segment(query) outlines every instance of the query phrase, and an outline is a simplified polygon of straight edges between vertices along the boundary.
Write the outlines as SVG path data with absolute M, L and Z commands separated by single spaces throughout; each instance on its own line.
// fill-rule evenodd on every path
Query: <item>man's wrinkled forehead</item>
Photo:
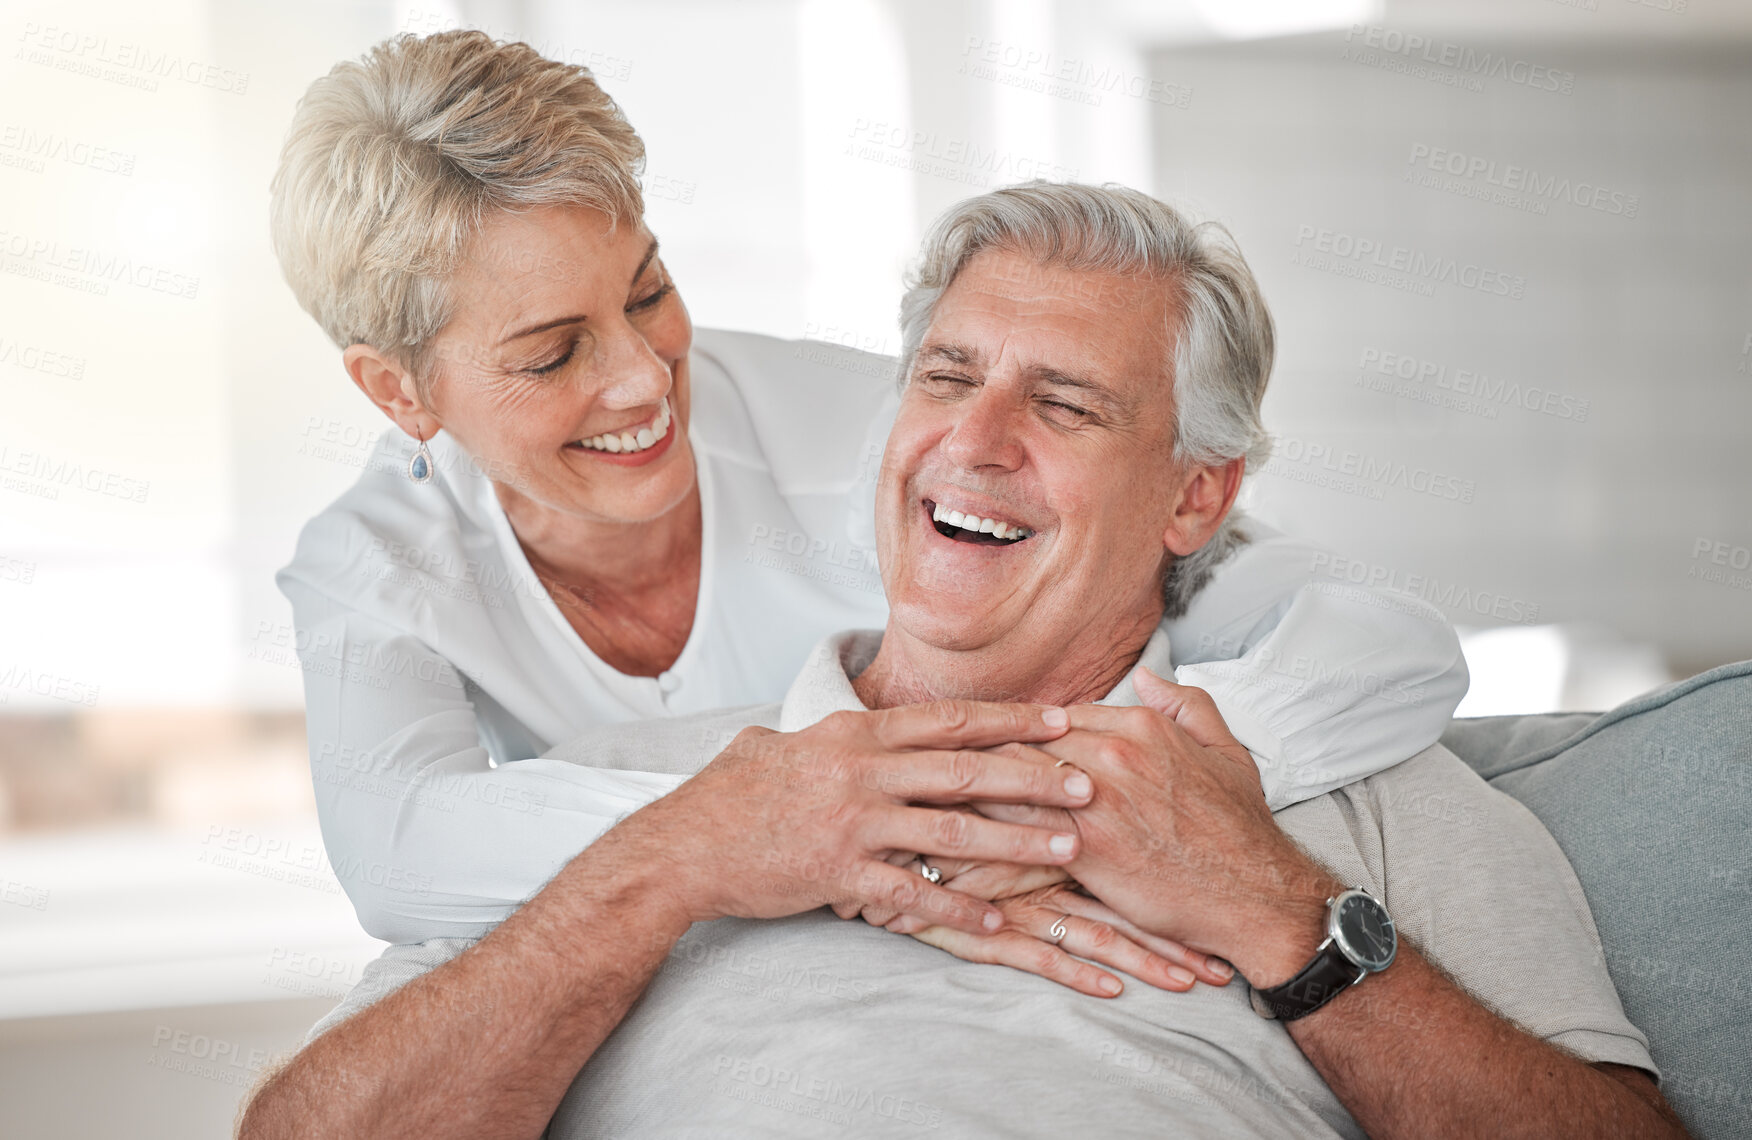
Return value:
M 1092 400 L 1123 420 L 1154 395 L 1169 395 L 1172 387 L 1161 382 L 1172 373 L 1172 291 L 1162 280 L 1079 269 L 1060 263 L 1042 262 L 1018 251 L 992 250 L 970 260 L 939 299 L 913 360 L 912 373 L 935 367 L 959 367 L 983 374 L 1001 368 L 1042 385 L 1073 393 L 1086 405 Z
M 1017 302 L 1031 302 L 1049 294 L 1094 309 L 1118 312 L 1167 306 L 1166 282 L 1149 282 L 1154 288 L 1147 287 L 1145 276 L 1082 267 L 1066 256 L 1045 257 L 1032 250 L 1010 246 L 992 246 L 978 252 L 962 264 L 944 294 L 954 290 L 972 270 L 983 293 Z

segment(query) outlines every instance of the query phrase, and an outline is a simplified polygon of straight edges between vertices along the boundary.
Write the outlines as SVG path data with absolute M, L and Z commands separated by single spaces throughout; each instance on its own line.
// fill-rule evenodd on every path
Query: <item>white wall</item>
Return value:
M 1731 566 L 1752 546 L 1752 197 L 1752 69 L 1744 40 L 1661 47 L 1642 42 L 1496 41 L 1429 29 L 1426 38 L 1574 75 L 1568 95 L 1487 77 L 1476 91 L 1384 70 L 1365 56 L 1367 32 L 1158 52 L 1155 73 L 1193 87 L 1192 106 L 1156 116 L 1156 191 L 1230 225 L 1259 275 L 1280 326 L 1280 361 L 1268 399 L 1268 423 L 1284 440 L 1253 494 L 1264 514 L 1324 539 L 1445 606 L 1456 622 L 1494 626 L 1536 613 L 1540 622 L 1599 622 L 1658 644 L 1681 672 L 1752 655 L 1752 576 Z M 1394 248 L 1501 274 L 1514 297 L 1438 280 L 1425 295 L 1399 287 L 1406 273 L 1371 282 L 1333 272 L 1392 263 Z M 1569 197 L 1537 197 L 1535 209 L 1462 195 L 1516 180 L 1510 165 L 1570 183 Z M 1496 165 L 1433 188 L 1420 184 L 1438 147 Z M 1487 376 L 1496 397 L 1464 405 L 1462 371 Z M 1421 493 L 1393 483 L 1399 470 L 1436 476 L 1440 493 Z M 1416 361 L 1410 382 L 1377 371 L 1389 353 Z M 1438 62 L 1425 69 L 1451 79 L 1461 73 Z M 1514 390 L 1539 410 L 1502 401 Z M 1605 209 L 1586 206 L 1603 187 Z M 1384 251 L 1357 256 L 1364 240 Z

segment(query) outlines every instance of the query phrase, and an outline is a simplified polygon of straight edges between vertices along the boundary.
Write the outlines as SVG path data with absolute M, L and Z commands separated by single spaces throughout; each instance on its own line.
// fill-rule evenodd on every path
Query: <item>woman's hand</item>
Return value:
M 1023 895 L 1051 886 L 1074 882 L 1065 867 L 967 860 L 939 859 L 928 863 L 940 872 L 941 885 L 979 899 L 997 901 Z M 909 923 L 900 933 L 913 933 L 927 925 L 909 916 L 891 916 L 876 924 L 895 929 L 894 923 Z M 870 917 L 866 907 L 866 919 Z
M 940 873 L 939 885 L 978 899 L 996 902 L 1057 884 L 1071 882 L 1071 875 L 1061 867 L 934 858 L 927 864 Z M 914 934 L 931 924 L 914 916 L 900 914 L 892 907 L 841 902 L 832 907 L 840 918 L 862 917 L 869 925 L 882 926 L 897 933 Z M 920 857 L 902 852 L 888 858 L 891 864 L 904 867 L 918 862 Z
M 778 918 L 828 904 L 878 905 L 970 931 L 1002 929 L 1003 913 L 989 903 L 929 882 L 890 861 L 897 852 L 1050 865 L 1064 863 L 1076 855 L 1076 835 L 941 808 L 975 800 L 1064 809 L 1087 803 L 1093 789 L 1081 772 L 1060 772 L 1049 763 L 981 751 L 1004 742 L 1045 743 L 1063 734 L 1069 722 L 1065 710 L 1039 706 L 943 701 L 878 711 L 837 712 L 794 734 L 747 728 L 705 768 L 669 794 L 634 813 L 597 842 L 631 850 L 643 864 L 662 867 L 671 893 L 692 922 L 724 917 Z
M 1020 895 L 1058 883 L 1072 881 L 1069 872 L 1058 866 L 933 857 L 924 862 L 939 873 L 939 885 L 981 900 L 995 901 Z M 840 918 L 863 917 L 870 925 L 883 926 L 898 933 L 914 934 L 931 924 L 911 915 L 901 915 L 891 907 L 873 904 L 860 906 L 852 902 L 835 903 L 833 909 Z M 900 850 L 890 854 L 887 860 L 891 865 L 918 870 L 915 865 L 922 857 Z M 947 806 L 944 810 L 977 813 L 973 807 L 963 804 Z
M 1125 987 L 1119 978 L 1090 961 L 1119 970 L 1160 989 L 1184 993 L 1200 980 L 1222 987 L 1234 976 L 1226 962 L 1191 951 L 1179 943 L 1144 932 L 1097 900 L 1078 892 L 1071 883 L 1057 883 L 1022 894 L 994 901 L 1006 918 L 1004 929 L 994 934 L 974 934 L 941 925 L 924 926 L 912 936 L 971 962 L 1004 965 L 1035 974 L 1091 996 L 1116 997 Z M 915 921 L 903 916 L 890 922 L 889 929 Z

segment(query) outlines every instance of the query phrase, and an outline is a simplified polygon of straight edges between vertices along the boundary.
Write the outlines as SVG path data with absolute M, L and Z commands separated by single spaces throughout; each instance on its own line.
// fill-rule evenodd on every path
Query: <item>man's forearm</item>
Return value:
M 690 922 L 666 897 L 657 872 L 641 859 L 635 842 L 618 832 L 605 837 L 566 866 L 540 894 L 475 947 L 327 1032 L 260 1088 L 246 1113 L 239 1134 L 246 1140 L 278 1140 L 283 1137 L 533 1137 L 539 1135 L 579 1070 L 630 1009 Z
M 1293 1039 L 1364 1130 L 1373 1138 L 1490 1137 L 1681 1137 L 1685 1133 L 1646 1075 L 1631 1070 L 1618 1078 L 1524 1032 L 1487 1010 L 1402 939 L 1396 961 L 1386 970 L 1339 994 L 1319 1010 L 1287 1024 Z M 1257 940 L 1235 965 L 1245 976 L 1267 987 L 1283 983 L 1300 969 L 1324 935 L 1320 922 L 1325 910 L 1310 898 L 1268 936 Z

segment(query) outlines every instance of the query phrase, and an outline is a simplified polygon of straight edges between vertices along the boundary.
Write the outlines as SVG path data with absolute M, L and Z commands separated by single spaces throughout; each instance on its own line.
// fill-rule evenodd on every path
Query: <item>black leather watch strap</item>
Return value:
M 1256 989 L 1252 992 L 1258 1000 L 1255 1007 L 1262 1005 L 1278 1019 L 1285 1021 L 1294 1020 L 1313 1012 L 1357 981 L 1366 971 L 1345 957 L 1335 942 L 1329 939 L 1302 970 L 1287 982 L 1269 989 Z

